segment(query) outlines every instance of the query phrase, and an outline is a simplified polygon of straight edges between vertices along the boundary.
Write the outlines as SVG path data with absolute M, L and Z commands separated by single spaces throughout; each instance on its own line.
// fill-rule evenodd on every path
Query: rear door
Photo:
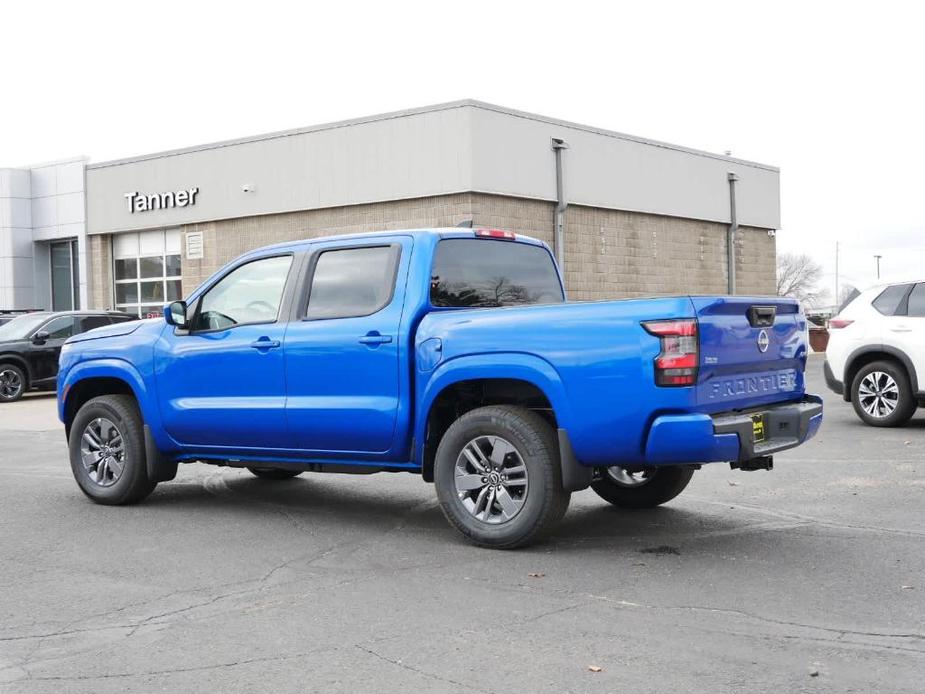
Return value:
M 895 314 L 886 316 L 883 320 L 882 340 L 884 345 L 892 347 L 907 355 L 911 361 L 916 372 L 919 391 L 925 386 L 925 283 L 916 283 Z
M 697 389 L 698 402 L 707 412 L 720 412 L 797 399 L 804 394 L 804 369 L 807 350 L 805 317 L 796 301 L 786 298 L 734 297 L 691 297 L 698 320 L 700 340 L 700 374 Z
M 313 247 L 296 321 L 291 322 L 285 341 L 287 392 L 287 419 L 298 448 L 321 456 L 362 457 L 385 453 L 392 449 L 402 394 L 409 387 L 401 381 L 400 358 L 408 356 L 399 336 L 404 296 L 404 284 L 413 240 L 405 235 L 372 240 L 328 242 Z

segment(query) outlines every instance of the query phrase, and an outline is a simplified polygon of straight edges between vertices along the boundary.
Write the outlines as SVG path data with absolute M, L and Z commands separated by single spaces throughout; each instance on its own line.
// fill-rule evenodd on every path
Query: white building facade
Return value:
M 72 310 L 88 306 L 86 227 L 86 157 L 18 168 L 0 168 L 0 311 L 20 309 Z

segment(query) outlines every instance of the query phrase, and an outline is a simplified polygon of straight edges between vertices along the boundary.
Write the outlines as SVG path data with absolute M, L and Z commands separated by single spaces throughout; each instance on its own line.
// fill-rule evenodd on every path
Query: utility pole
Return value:
M 876 260 L 877 274 L 877 278 L 879 281 L 880 277 L 880 261 L 882 257 L 882 255 L 876 255 L 875 253 L 874 257 Z

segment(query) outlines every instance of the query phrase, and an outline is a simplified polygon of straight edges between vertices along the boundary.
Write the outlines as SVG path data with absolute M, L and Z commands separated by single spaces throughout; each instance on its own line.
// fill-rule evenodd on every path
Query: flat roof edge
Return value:
M 510 116 L 578 130 L 599 135 L 680 152 L 779 173 L 778 167 L 673 144 L 661 141 L 526 112 L 472 99 L 463 99 L 448 102 L 310 126 L 261 134 L 152 153 L 88 164 L 86 169 L 98 169 L 210 150 L 340 128 L 465 107 L 477 108 Z

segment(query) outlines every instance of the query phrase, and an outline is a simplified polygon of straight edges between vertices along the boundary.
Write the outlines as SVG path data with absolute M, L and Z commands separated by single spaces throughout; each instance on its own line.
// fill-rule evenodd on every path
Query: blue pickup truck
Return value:
M 320 238 L 257 249 L 228 264 L 183 301 L 166 305 L 164 318 L 103 327 L 69 339 L 60 353 L 58 413 L 66 428 L 73 474 L 83 493 L 100 504 L 128 504 L 146 498 L 158 483 L 175 478 L 179 462 L 197 462 L 246 468 L 261 479 L 283 480 L 307 471 L 344 473 L 411 472 L 434 484 L 442 510 L 453 525 L 478 545 L 505 548 L 527 544 L 564 515 L 572 492 L 591 487 L 602 499 L 624 508 L 650 508 L 678 496 L 702 463 L 724 462 L 743 470 L 771 469 L 773 453 L 799 445 L 814 435 L 822 422 L 822 399 L 805 393 L 806 322 L 797 301 L 768 297 L 686 296 L 568 304 L 560 275 L 547 245 L 534 239 L 495 229 L 436 229 Z

